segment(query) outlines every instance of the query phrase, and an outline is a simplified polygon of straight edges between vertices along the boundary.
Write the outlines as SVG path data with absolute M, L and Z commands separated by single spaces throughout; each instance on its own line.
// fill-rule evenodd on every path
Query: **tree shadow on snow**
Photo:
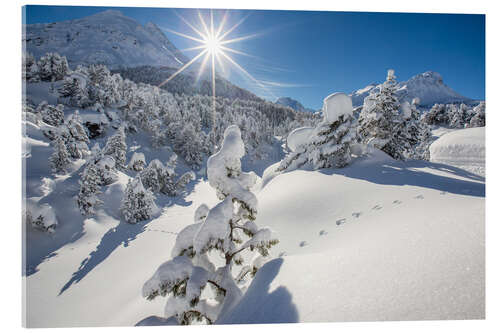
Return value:
M 361 167 L 355 164 L 341 169 L 324 169 L 319 172 L 328 175 L 337 174 L 352 178 L 362 179 L 374 183 L 384 185 L 397 185 L 401 186 L 405 185 L 423 187 L 456 194 L 483 197 L 485 196 L 485 178 L 462 169 L 448 165 L 424 161 L 400 161 L 395 160 L 382 163 L 376 163 Z M 459 179 L 435 174 L 428 172 L 425 168 L 433 169 L 455 175 L 466 179 Z
M 107 204 L 105 210 L 108 214 L 120 220 L 119 224 L 114 228 L 107 231 L 101 239 L 95 250 L 90 253 L 89 256 L 82 261 L 77 271 L 73 273 L 71 278 L 62 288 L 59 295 L 63 293 L 75 283 L 79 282 L 97 266 L 101 263 L 120 246 L 128 247 L 130 243 L 136 239 L 138 235 L 144 232 L 148 224 L 159 217 L 158 216 L 151 219 L 133 224 L 128 223 L 122 220 L 114 203 L 111 205 Z M 196 181 L 192 181 L 187 186 L 184 192 L 181 196 L 173 197 L 169 197 L 162 195 L 157 195 L 156 203 L 160 209 L 164 209 L 174 205 L 186 206 L 190 206 L 193 202 L 184 200 L 186 196 L 193 191 Z M 171 234 L 177 234 L 173 232 Z
M 258 324 L 281 323 L 295 323 L 299 321 L 299 317 L 297 309 L 295 305 L 292 301 L 292 295 L 285 286 L 280 286 L 271 292 L 269 292 L 271 284 L 279 272 L 283 262 L 283 258 L 278 258 L 266 263 L 258 272 L 243 297 L 232 310 L 217 321 L 216 324 Z

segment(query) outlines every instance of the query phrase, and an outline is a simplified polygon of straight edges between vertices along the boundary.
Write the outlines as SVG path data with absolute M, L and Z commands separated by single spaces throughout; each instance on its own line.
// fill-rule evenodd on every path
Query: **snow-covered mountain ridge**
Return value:
M 431 71 L 426 71 L 426 72 L 418 74 L 406 81 L 399 82 L 397 85 L 397 96 L 401 102 L 406 101 L 411 102 L 413 98 L 419 97 L 420 101 L 420 105 L 429 107 L 436 103 L 448 104 L 449 103 L 459 103 L 463 102 L 469 104 L 476 102 L 474 100 L 461 95 L 445 84 L 442 77 L 439 73 Z M 380 88 L 380 84 L 373 83 L 365 87 L 353 92 L 350 95 L 352 99 L 354 108 L 363 104 L 364 99 L 372 92 Z
M 94 63 L 102 63 L 111 68 L 146 65 L 152 65 L 176 67 L 181 66 L 189 60 L 171 43 L 165 35 L 155 24 L 150 22 L 143 26 L 133 19 L 124 15 L 118 10 L 107 10 L 84 18 L 59 22 L 39 24 L 30 24 L 23 27 L 23 42 L 27 52 L 31 53 L 37 58 L 48 52 L 56 52 L 67 57 L 69 64 L 73 68 L 80 64 L 86 65 Z
M 274 103 L 290 107 L 295 110 L 297 111 L 306 112 L 315 112 L 313 109 L 307 108 L 303 106 L 300 102 L 290 97 L 279 97 Z

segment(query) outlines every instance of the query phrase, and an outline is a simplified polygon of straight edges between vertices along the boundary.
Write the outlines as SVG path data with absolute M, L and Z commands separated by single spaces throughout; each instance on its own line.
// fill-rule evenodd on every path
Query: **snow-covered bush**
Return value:
M 351 160 L 351 154 L 350 145 L 356 139 L 356 134 L 354 128 L 355 120 L 353 116 L 353 112 L 352 103 L 350 97 L 342 93 L 336 93 L 325 98 L 323 109 L 323 119 L 321 123 L 312 130 L 295 131 L 295 136 L 299 136 L 301 141 L 294 144 L 294 149 L 280 164 L 278 170 L 280 171 L 296 169 L 308 163 L 315 169 L 328 168 L 330 167 L 341 168 L 347 165 Z M 302 133 L 306 133 L 306 137 L 302 137 Z
M 149 219 L 158 212 L 158 208 L 154 202 L 155 198 L 152 192 L 144 188 L 144 187 L 139 176 L 138 176 L 132 180 L 129 179 L 123 196 L 120 209 L 126 222 L 134 224 L 141 221 Z
M 142 171 L 146 165 L 146 162 L 145 157 L 143 153 L 134 152 L 129 162 L 128 167 L 130 170 L 137 171 Z
M 46 55 L 41 57 L 38 64 L 39 75 L 42 81 L 58 81 L 64 79 L 69 70 L 69 68 L 66 57 L 60 55 L 56 53 L 46 53 Z
M 210 210 L 204 203 L 196 210 L 193 224 L 186 227 L 178 234 L 172 253 L 172 259 L 162 264 L 148 281 L 143 285 L 143 296 L 150 300 L 160 295 L 164 296 L 171 294 L 165 308 L 165 317 L 174 316 L 180 324 L 205 323 L 213 324 L 220 314 L 237 302 L 243 294 L 237 282 L 242 281 L 256 272 L 262 262 L 260 256 L 269 256 L 269 248 L 279 241 L 272 236 L 271 230 L 267 228 L 259 229 L 255 222 L 257 211 L 257 199 L 250 189 L 256 181 L 256 174 L 241 172 L 241 159 L 246 152 L 238 126 L 231 126 L 226 129 L 221 149 L 209 158 L 207 164 L 207 172 L 209 183 L 216 191 L 221 201 Z M 234 272 L 235 266 L 243 265 L 244 260 L 240 253 L 246 250 L 259 252 L 259 256 L 241 268 L 238 272 Z M 224 262 L 218 268 L 210 256 L 214 252 L 218 252 Z M 213 294 L 202 293 L 208 284 L 212 290 Z
M 64 141 L 62 137 L 58 136 L 54 142 L 54 152 L 49 159 L 49 162 L 54 173 L 66 173 L 67 169 L 71 163 L 70 156 L 67 149 Z
M 103 154 L 111 156 L 114 160 L 116 165 L 115 166 L 119 169 L 124 169 L 126 165 L 126 158 L 127 146 L 125 140 L 125 131 L 123 127 L 120 127 L 107 141 L 106 145 L 103 149 Z
M 101 193 L 100 190 L 101 179 L 97 166 L 93 163 L 89 163 L 84 169 L 79 182 L 80 188 L 77 199 L 77 204 L 79 208 L 82 215 L 94 214 L 96 208 L 103 202 L 97 197 Z
M 25 223 L 29 224 L 34 228 L 43 231 L 51 233 L 55 231 L 58 223 L 53 208 L 48 204 L 46 203 L 41 205 L 35 204 L 28 204 L 28 206 L 25 210 L 23 216 Z

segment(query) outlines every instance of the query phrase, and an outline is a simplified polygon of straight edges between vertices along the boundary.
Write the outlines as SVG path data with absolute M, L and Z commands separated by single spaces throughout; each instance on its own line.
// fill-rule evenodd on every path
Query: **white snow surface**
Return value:
M 485 127 L 478 127 L 476 128 L 470 128 L 451 131 L 443 135 L 430 145 L 430 160 L 434 162 L 452 165 L 480 175 L 485 177 Z
M 339 170 L 297 171 L 271 176 L 276 164 L 265 171 L 261 189 L 257 194 L 260 205 L 256 223 L 273 229 L 281 242 L 271 250 L 274 258 L 262 267 L 240 302 L 220 319 L 220 323 L 242 323 L 446 319 L 484 319 L 484 178 L 455 167 L 423 161 L 405 162 L 393 161 L 381 152 L 374 151 L 368 156 L 356 159 L 352 165 Z M 161 297 L 149 302 L 142 297 L 141 288 L 171 253 L 177 233 L 193 221 L 196 209 L 202 202 L 211 207 L 220 202 L 207 182 L 199 181 L 187 197 L 176 201 L 157 217 L 146 223 L 131 225 L 118 220 L 113 201 L 119 201 L 128 178 L 120 173 L 119 181 L 111 185 L 102 196 L 106 203 L 95 218 L 74 218 L 79 212 L 72 212 L 71 198 L 64 198 L 64 181 L 58 179 L 56 187 L 50 195 L 58 200 L 57 208 L 65 223 L 71 215 L 73 228 L 81 226 L 81 236 L 67 241 L 39 263 L 36 272 L 25 277 L 27 308 L 27 326 L 34 327 L 89 326 L 117 326 L 173 323 L 164 319 L 165 299 Z M 71 225 L 62 223 L 53 235 L 66 232 Z
M 323 113 L 324 121 L 331 123 L 337 121 L 340 116 L 344 115 L 348 115 L 353 113 L 352 98 L 343 93 L 337 92 L 327 96 L 324 100 L 323 109 Z
M 293 129 L 295 130 L 291 131 L 287 137 L 287 147 L 292 151 L 296 151 L 298 147 L 304 145 L 308 143 L 315 128 L 311 127 L 300 127 L 302 128 Z

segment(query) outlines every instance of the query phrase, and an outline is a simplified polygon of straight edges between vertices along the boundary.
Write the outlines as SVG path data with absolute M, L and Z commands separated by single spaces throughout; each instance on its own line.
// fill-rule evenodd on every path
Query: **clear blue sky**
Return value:
M 485 15 L 337 12 L 289 11 L 238 11 L 229 11 L 228 27 L 250 14 L 228 37 L 238 37 L 257 33 L 255 37 L 229 45 L 233 48 L 256 57 L 231 54 L 232 58 L 259 80 L 268 81 L 272 95 L 241 75 L 235 67 L 231 67 L 228 77 L 231 81 L 260 95 L 271 99 L 275 96 L 290 96 L 298 100 L 307 107 L 320 108 L 324 97 L 335 91 L 351 92 L 374 82 L 383 82 L 388 68 L 394 68 L 399 81 L 406 80 L 416 74 L 429 70 L 439 72 L 447 85 L 463 95 L 477 99 L 485 99 Z M 111 8 L 99 7 L 29 6 L 25 23 L 53 22 L 84 17 Z M 162 28 L 195 35 L 193 31 L 175 15 L 173 9 L 147 8 L 122 8 L 115 8 L 143 24 L 152 21 Z M 196 42 L 177 36 L 164 29 L 168 38 L 180 49 L 196 46 Z M 201 27 L 195 10 L 184 9 L 176 11 L 195 25 Z M 216 27 L 224 11 L 215 11 L 214 15 Z M 185 51 L 186 55 L 192 57 L 196 55 L 196 51 Z M 206 19 L 209 13 L 203 10 Z

